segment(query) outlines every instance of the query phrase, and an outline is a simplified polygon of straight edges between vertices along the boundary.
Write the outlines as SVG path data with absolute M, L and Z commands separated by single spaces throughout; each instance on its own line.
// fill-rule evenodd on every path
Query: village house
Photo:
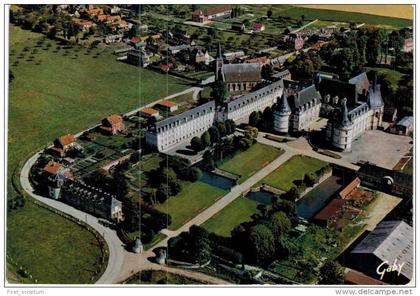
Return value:
M 50 149 L 53 154 L 61 157 L 65 157 L 69 151 L 80 148 L 80 145 L 76 142 L 76 138 L 75 136 L 71 134 L 67 134 L 60 137 L 54 141 L 54 146 Z
M 265 25 L 262 23 L 261 23 L 255 22 L 257 23 L 253 23 L 251 28 L 252 28 L 253 31 L 260 32 L 265 30 Z
M 108 135 L 116 135 L 124 131 L 125 127 L 122 116 L 117 114 L 113 114 L 102 120 L 102 123 L 100 127 L 99 127 L 101 131 Z
M 194 48 L 191 52 L 190 56 L 192 61 L 193 62 L 197 64 L 199 63 L 203 63 L 207 65 L 209 65 L 211 58 L 206 49 L 202 48 Z
M 80 28 L 80 30 L 84 32 L 89 30 L 90 28 L 94 26 L 94 23 L 92 21 L 80 19 L 78 18 L 74 18 L 73 17 L 72 22 Z
M 243 23 L 239 22 L 233 22 L 231 26 L 231 30 L 236 31 L 242 32 L 245 31 L 245 25 Z
M 148 66 L 150 62 L 150 56 L 145 50 L 142 46 L 138 49 L 134 48 L 130 49 L 127 53 L 127 62 L 134 65 L 138 66 L 143 67 L 143 68 Z
M 192 21 L 196 22 L 203 23 L 210 21 L 217 18 L 229 18 L 231 15 L 232 11 L 232 7 L 229 5 L 220 5 L 204 10 L 198 10 L 193 12 L 192 15 Z
M 414 120 L 413 116 L 404 116 L 400 121 L 390 128 L 390 132 L 394 134 L 408 136 L 413 130 L 414 124 Z
M 237 51 L 235 52 L 225 52 L 222 54 L 223 60 L 230 63 L 231 62 L 237 58 L 239 58 L 245 56 L 245 55 L 244 51 Z
M 295 50 L 299 50 L 303 48 L 305 42 L 301 35 L 293 33 L 294 34 L 290 34 L 284 37 L 283 41 L 285 42 L 287 46 L 294 49 Z
M 178 104 L 174 102 L 167 100 L 161 100 L 163 101 L 159 101 L 155 106 L 161 110 L 165 112 L 173 112 L 177 110 L 178 110 Z
M 146 107 L 139 110 L 139 114 L 141 117 L 148 118 L 153 117 L 157 119 L 159 118 L 159 111 L 155 109 L 148 107 Z

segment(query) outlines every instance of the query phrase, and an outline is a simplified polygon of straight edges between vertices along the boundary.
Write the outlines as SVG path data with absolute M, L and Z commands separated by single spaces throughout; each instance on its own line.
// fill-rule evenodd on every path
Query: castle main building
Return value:
M 333 146 L 342 151 L 350 151 L 353 141 L 359 137 L 367 130 L 376 129 L 382 125 L 382 120 L 384 109 L 384 103 L 381 95 L 380 86 L 376 81 L 376 76 L 373 83 L 370 83 L 365 72 L 359 75 L 350 79 L 348 83 L 328 78 L 321 78 L 318 82 L 320 92 L 323 98 L 323 103 L 331 106 L 334 110 L 330 114 L 326 130 L 326 139 Z

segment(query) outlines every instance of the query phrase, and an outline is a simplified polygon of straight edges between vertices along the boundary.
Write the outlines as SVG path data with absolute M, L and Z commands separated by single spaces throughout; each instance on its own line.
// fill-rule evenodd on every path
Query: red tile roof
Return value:
M 159 102 L 158 101 L 157 105 L 161 105 L 167 107 L 172 107 L 177 106 L 177 103 L 171 101 L 165 100 L 163 100 Z
M 76 140 L 75 136 L 71 134 L 66 134 L 68 135 L 61 136 L 58 140 L 61 145 L 64 146 L 68 145 L 72 143 L 76 142 Z
M 45 171 L 51 174 L 57 174 L 63 166 L 59 163 L 52 161 L 51 161 L 44 167 L 44 171 Z
M 121 115 L 115 114 L 113 114 L 107 117 L 107 121 L 112 125 L 115 126 L 113 125 L 118 125 L 122 123 L 123 121 L 123 119 Z
M 140 112 L 145 113 L 151 115 L 155 115 L 153 114 L 159 113 L 159 111 L 155 109 L 148 107 L 146 107 L 142 109 L 141 108 Z
M 327 221 L 339 212 L 345 203 L 346 201 L 342 199 L 333 199 L 330 203 L 321 210 L 314 218 L 316 220 L 320 220 Z
M 351 182 L 342 190 L 340 191 L 339 195 L 342 199 L 346 199 L 347 196 L 356 188 L 360 185 L 361 181 L 358 177 Z

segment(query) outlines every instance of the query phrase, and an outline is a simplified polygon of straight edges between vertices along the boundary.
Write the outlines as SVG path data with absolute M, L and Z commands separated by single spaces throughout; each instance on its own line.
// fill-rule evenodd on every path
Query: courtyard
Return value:
M 367 130 L 364 135 L 357 139 L 352 144 L 352 152 L 343 152 L 339 153 L 343 159 L 351 163 L 357 163 L 360 161 L 368 161 L 385 168 L 392 169 L 398 162 L 398 161 L 408 153 L 413 145 L 412 143 L 413 139 L 407 136 L 396 135 L 377 130 Z

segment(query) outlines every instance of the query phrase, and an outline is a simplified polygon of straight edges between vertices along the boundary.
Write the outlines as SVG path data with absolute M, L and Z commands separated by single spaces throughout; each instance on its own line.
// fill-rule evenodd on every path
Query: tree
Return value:
M 227 90 L 226 87 L 225 83 L 221 80 L 214 81 L 212 93 L 212 98 L 217 102 L 215 103 L 220 104 L 224 103 Z
M 254 111 L 250 114 L 249 119 L 249 125 L 254 127 L 258 127 L 260 123 L 261 117 L 261 115 L 259 111 Z
M 261 74 L 264 79 L 270 79 L 273 73 L 273 67 L 271 65 L 267 64 L 262 67 Z
M 203 147 L 207 147 L 211 145 L 211 139 L 210 135 L 208 131 L 204 132 L 201 136 L 201 143 Z
M 189 231 L 191 240 L 190 251 L 192 261 L 197 263 L 201 265 L 207 263 L 211 258 L 211 247 L 208 233 L 205 229 L 195 225 L 191 226 Z
M 299 191 L 296 186 L 292 186 L 286 193 L 285 196 L 289 201 L 293 201 L 297 200 L 300 196 Z
M 215 167 L 214 157 L 211 151 L 207 150 L 203 155 L 203 161 L 204 169 L 210 171 L 214 169 Z
M 233 134 L 235 132 L 236 126 L 235 122 L 233 120 L 229 119 L 225 121 L 226 134 L 229 135 Z
M 216 126 L 218 130 L 219 134 L 221 138 L 225 137 L 227 135 L 225 123 L 223 122 L 217 122 Z
M 200 179 L 201 179 L 201 178 L 203 174 L 201 170 L 197 167 L 193 167 L 192 169 L 191 167 L 190 174 L 190 181 L 194 182 Z
M 158 176 L 160 184 L 161 183 L 173 183 L 177 181 L 177 176 L 175 172 L 172 168 L 168 167 L 162 167 L 159 172 Z
M 367 41 L 366 48 L 366 59 L 369 65 L 376 65 L 378 59 L 380 47 L 380 41 L 378 37 L 377 33 L 372 33 Z
M 191 139 L 191 148 L 196 152 L 201 151 L 203 148 L 203 146 L 200 138 L 196 136 Z
M 270 107 L 266 107 L 262 115 L 262 119 L 260 123 L 260 127 L 264 130 L 266 131 L 270 131 L 272 128 L 274 121 L 274 116 L 272 111 Z
M 9 83 L 11 83 L 15 78 L 15 77 L 12 71 L 9 69 Z
M 314 186 L 317 180 L 315 179 L 317 179 L 314 173 L 306 173 L 304 176 L 304 181 L 307 186 L 310 187 Z
M 271 217 L 270 219 L 269 226 L 273 234 L 276 238 L 280 237 L 290 230 L 291 228 L 291 223 L 289 219 L 285 213 L 280 211 L 279 212 L 275 212 Z
M 210 136 L 210 139 L 213 144 L 216 143 L 218 143 L 220 140 L 220 135 L 219 131 L 217 127 L 213 125 L 213 126 L 210 127 L 208 131 Z
M 47 37 L 51 39 L 54 39 L 57 33 L 57 30 L 55 26 L 52 26 L 49 30 L 47 34 Z
M 267 11 L 267 18 L 271 18 L 273 14 L 272 10 L 271 9 Z
M 275 254 L 276 249 L 275 248 L 275 242 L 273 234 L 267 226 L 263 224 L 259 224 L 254 226 L 250 229 L 249 238 L 249 248 L 250 260 L 260 265 L 265 265 L 270 262 L 273 258 Z
M 258 129 L 256 127 L 248 126 L 245 129 L 245 138 L 252 140 L 256 139 L 258 135 Z
M 318 283 L 321 284 L 332 285 L 336 285 L 343 284 L 344 282 L 344 275 L 343 268 L 338 262 L 330 260 L 327 260 L 324 264 L 320 269 L 319 275 L 319 279 Z

